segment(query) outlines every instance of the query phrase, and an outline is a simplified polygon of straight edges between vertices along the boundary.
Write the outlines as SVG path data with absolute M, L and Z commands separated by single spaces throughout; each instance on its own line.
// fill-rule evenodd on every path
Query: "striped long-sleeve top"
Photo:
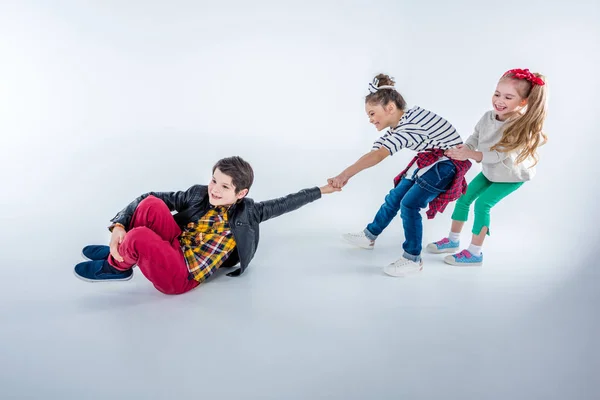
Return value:
M 416 106 L 406 111 L 395 128 L 390 129 L 374 143 L 373 150 L 377 150 L 383 147 L 387 148 L 391 156 L 403 148 L 407 148 L 418 152 L 433 149 L 438 149 L 445 150 L 462 143 L 462 139 L 452 124 L 438 115 L 420 107 Z

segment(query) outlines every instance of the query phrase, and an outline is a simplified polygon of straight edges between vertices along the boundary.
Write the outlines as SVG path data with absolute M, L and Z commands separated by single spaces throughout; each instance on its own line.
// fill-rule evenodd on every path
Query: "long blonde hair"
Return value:
M 547 114 L 547 85 L 545 84 L 546 78 L 542 75 L 538 73 L 531 73 L 527 70 L 525 70 L 531 79 L 523 78 L 522 74 L 511 70 L 504 74 L 500 80 L 509 80 L 513 82 L 520 97 L 527 100 L 524 113 L 519 113 L 514 117 L 510 119 L 499 142 L 490 149 L 502 152 L 520 151 L 515 163 L 519 164 L 529 158 L 534 160 L 533 167 L 540 161 L 537 152 L 537 148 L 546 143 L 548 139 L 546 134 L 542 131 L 544 122 Z M 541 85 L 537 83 L 532 83 L 531 80 L 542 83 Z

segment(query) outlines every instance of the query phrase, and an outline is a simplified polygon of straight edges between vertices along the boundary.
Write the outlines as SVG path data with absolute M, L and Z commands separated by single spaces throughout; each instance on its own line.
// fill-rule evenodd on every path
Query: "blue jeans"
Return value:
M 374 241 L 390 223 L 400 210 L 403 224 L 405 239 L 403 245 L 404 257 L 417 262 L 421 261 L 422 239 L 422 219 L 420 211 L 441 193 L 448 189 L 456 173 L 456 168 L 451 160 L 444 160 L 436 164 L 420 177 L 416 177 L 416 171 L 412 179 L 402 178 L 398 185 L 389 192 L 374 219 L 365 229 L 365 236 Z

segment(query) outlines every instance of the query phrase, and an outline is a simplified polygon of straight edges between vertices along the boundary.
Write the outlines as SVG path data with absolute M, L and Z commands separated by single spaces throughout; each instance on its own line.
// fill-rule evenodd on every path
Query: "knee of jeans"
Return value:
M 391 189 L 386 196 L 386 200 L 395 198 L 399 196 L 397 192 L 401 190 L 398 185 Z
M 384 203 L 388 209 L 395 209 L 397 212 L 398 210 L 399 204 L 397 199 L 391 194 L 389 194 L 385 197 L 384 202 Z
M 386 203 L 390 203 L 393 197 L 392 192 L 389 193 L 385 196 L 384 201 Z
M 404 198 L 400 204 L 401 214 L 402 215 L 404 215 L 418 213 L 420 210 L 420 206 L 411 201 L 405 199 Z

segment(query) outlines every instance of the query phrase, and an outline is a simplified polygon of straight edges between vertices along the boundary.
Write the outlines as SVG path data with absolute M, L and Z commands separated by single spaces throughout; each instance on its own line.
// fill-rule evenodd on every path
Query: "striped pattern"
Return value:
M 234 249 L 236 245 L 234 238 L 229 226 L 227 211 L 226 207 L 216 207 L 210 209 L 206 214 L 199 219 L 197 223 L 189 222 L 179 238 L 191 279 L 202 282 L 211 276 L 223 263 Z
M 383 147 L 387 148 L 391 155 L 404 148 L 407 148 L 419 152 L 424 150 L 439 149 L 445 150 L 462 143 L 462 139 L 452 124 L 443 118 L 432 112 L 417 106 L 408 110 L 402 117 L 396 127 L 387 131 L 387 133 L 376 141 L 373 146 L 373 150 L 377 150 Z

